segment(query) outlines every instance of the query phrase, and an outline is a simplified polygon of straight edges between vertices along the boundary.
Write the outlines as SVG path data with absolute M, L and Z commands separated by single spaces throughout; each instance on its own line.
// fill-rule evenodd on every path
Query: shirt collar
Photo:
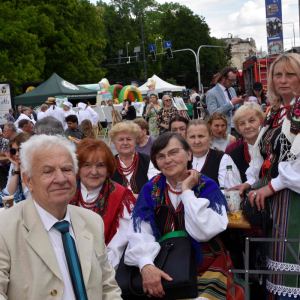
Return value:
M 181 191 L 182 182 L 178 182 L 175 189 L 173 190 L 177 191 Z M 174 189 L 173 188 L 169 181 L 166 179 L 166 183 L 170 186 L 170 188 Z
M 53 225 L 58 222 L 65 221 L 69 222 L 69 224 L 71 224 L 70 217 L 69 213 L 68 206 L 67 207 L 66 214 L 64 219 L 60 221 L 36 203 L 34 199 L 34 204 L 39 214 L 47 232 L 49 232 Z
M 210 150 L 209 148 L 205 155 L 199 158 L 197 158 L 194 156 L 193 155 L 193 160 L 199 160 L 207 157 L 208 154 Z
M 295 102 L 296 98 L 294 98 L 290 103 L 290 105 L 293 105 Z M 282 101 L 281 104 L 280 108 L 284 107 L 284 105 Z
M 101 190 L 102 186 L 102 185 L 99 187 L 93 190 L 88 192 L 86 187 L 84 187 L 86 186 L 81 183 L 83 182 L 79 183 L 81 184 L 81 191 L 85 193 L 85 194 L 90 196 L 90 198 L 93 194 L 94 195 L 97 197 L 99 194 Z
M 219 86 L 224 92 L 226 89 L 226 87 L 222 86 L 219 82 L 218 84 Z

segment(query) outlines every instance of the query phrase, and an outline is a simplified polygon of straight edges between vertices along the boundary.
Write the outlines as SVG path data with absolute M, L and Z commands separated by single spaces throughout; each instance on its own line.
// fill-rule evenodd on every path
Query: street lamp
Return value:
M 200 58 L 199 56 L 201 48 L 222 48 L 226 49 L 229 47 L 219 46 L 207 45 L 203 45 L 199 47 L 197 53 L 197 66 L 198 78 L 199 92 L 201 89 L 201 82 L 200 65 Z
M 293 24 L 293 29 L 294 43 L 294 49 L 296 47 L 295 44 L 295 35 L 294 26 L 294 22 L 289 22 L 285 23 L 281 23 L 284 24 Z M 293 48 L 293 47 L 292 46 L 292 48 Z
M 130 42 L 127 42 L 126 44 L 127 54 L 127 59 L 128 57 L 128 45 L 130 45 Z
M 155 44 L 156 52 L 157 54 L 156 42 L 157 40 L 161 40 L 161 48 L 163 53 L 162 40 L 162 38 L 160 37 L 156 38 L 155 39 Z
M 146 79 L 148 78 L 147 73 L 146 59 L 145 50 L 144 40 L 143 29 L 142 14 L 142 10 L 140 6 L 140 12 L 139 10 L 140 15 L 140 19 L 141 33 L 142 42 L 143 58 L 144 70 L 146 78 Z

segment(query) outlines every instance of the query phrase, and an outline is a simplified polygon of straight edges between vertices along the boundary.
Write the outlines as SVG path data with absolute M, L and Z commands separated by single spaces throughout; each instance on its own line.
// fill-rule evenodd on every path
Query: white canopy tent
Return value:
M 173 92 L 177 91 L 181 91 L 187 87 L 183 86 L 179 86 L 173 85 L 163 80 L 154 74 L 151 78 L 156 82 L 155 90 L 159 93 L 161 93 L 165 91 L 169 91 Z M 148 88 L 146 85 L 148 83 L 146 83 L 141 86 L 137 88 L 140 90 L 141 94 L 147 94 Z

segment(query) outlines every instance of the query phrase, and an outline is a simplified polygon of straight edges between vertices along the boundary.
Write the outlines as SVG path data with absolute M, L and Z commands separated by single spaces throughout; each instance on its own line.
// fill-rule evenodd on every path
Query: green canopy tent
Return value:
M 53 75 L 45 82 L 34 89 L 28 92 L 14 98 L 15 104 L 18 105 L 34 106 L 32 107 L 38 106 L 46 102 L 48 97 L 63 96 L 68 97 L 68 100 L 71 102 L 82 99 L 96 99 L 97 91 L 81 87 L 68 82 L 59 76 L 54 72 Z

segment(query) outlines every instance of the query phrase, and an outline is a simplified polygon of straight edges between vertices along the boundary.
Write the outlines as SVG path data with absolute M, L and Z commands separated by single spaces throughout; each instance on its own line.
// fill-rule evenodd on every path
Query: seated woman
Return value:
M 150 153 L 151 147 L 156 138 L 155 138 L 151 136 L 147 135 L 149 127 L 147 122 L 142 118 L 138 118 L 140 119 L 134 119 L 133 122 L 139 126 L 140 133 L 140 137 L 136 147 L 136 152 L 145 154 L 150 155 Z
M 172 280 L 169 276 L 156 267 L 153 262 L 160 250 L 160 245 L 157 241 L 163 236 L 172 231 L 186 230 L 190 237 L 197 256 L 198 268 L 198 299 L 244 299 L 242 287 L 235 284 L 234 275 L 229 273 L 228 269 L 232 268 L 232 263 L 229 257 L 217 235 L 226 229 L 228 222 L 226 210 L 228 210 L 225 198 L 215 182 L 192 168 L 192 151 L 188 143 L 177 133 L 166 133 L 154 142 L 151 151 L 151 159 L 156 168 L 160 169 L 161 174 L 151 179 L 144 187 L 140 194 L 133 212 L 128 232 L 129 243 L 125 255 L 125 261 L 127 265 L 139 267 L 142 275 L 144 291 L 148 290 L 150 296 L 161 297 L 165 294 L 160 279 Z M 178 218 L 177 223 L 169 212 L 170 208 Z
M 107 247 L 108 259 L 111 265 L 116 269 L 118 266 L 125 248 L 128 242 L 126 234 L 129 226 L 131 211 L 135 204 L 136 200 L 131 191 L 110 180 L 115 170 L 116 164 L 115 159 L 110 149 L 103 141 L 87 138 L 84 142 L 80 142 L 76 150 L 78 160 L 79 172 L 79 177 L 77 185 L 77 190 L 75 195 L 70 204 L 92 210 L 97 213 L 102 217 L 105 227 L 105 242 Z
M 229 133 L 227 131 L 228 122 L 226 116 L 220 111 L 214 111 L 210 116 L 207 121 L 208 124 L 212 131 L 213 136 L 212 143 L 212 148 L 217 149 L 223 151 L 225 151 L 227 146 L 235 142 L 236 142 L 236 138 Z
M 186 139 L 193 152 L 193 168 L 216 182 L 219 187 L 224 187 L 224 185 L 228 155 L 221 151 L 210 148 L 212 141 L 212 132 L 210 128 L 205 121 L 198 119 L 191 121 L 187 126 L 187 137 Z
M 14 202 L 17 203 L 28 198 L 30 196 L 30 192 L 23 182 L 21 173 L 22 171 L 21 160 L 20 162 L 19 152 L 22 143 L 26 141 L 30 138 L 29 134 L 25 132 L 21 132 L 23 133 L 18 133 L 11 138 L 8 145 L 9 149 L 7 156 L 11 163 L 9 171 L 9 174 L 6 187 L 4 189 L 0 194 L 0 207 L 3 207 L 2 197 L 12 195 L 14 196 Z
M 115 145 L 115 147 L 118 153 L 116 156 L 117 168 L 112 178 L 116 182 L 125 187 L 129 188 L 134 194 L 137 197 L 143 187 L 148 181 L 148 180 L 160 172 L 156 169 L 155 169 L 148 155 L 136 152 L 136 146 L 140 136 L 140 131 L 139 126 L 131 121 L 124 121 L 113 126 L 110 133 L 110 136 Z
M 263 122 L 265 116 L 259 104 L 252 102 L 247 102 L 242 106 L 238 108 L 233 118 L 234 125 L 236 129 L 242 136 L 244 141 L 241 145 L 234 149 L 230 152 L 228 162 L 227 160 L 227 165 L 233 165 L 233 172 L 238 176 L 239 176 L 237 184 L 241 182 L 242 183 L 247 182 L 246 171 L 249 167 L 249 164 L 251 160 L 251 151 L 254 145 L 259 134 L 259 129 Z M 238 168 L 235 171 L 235 165 Z

